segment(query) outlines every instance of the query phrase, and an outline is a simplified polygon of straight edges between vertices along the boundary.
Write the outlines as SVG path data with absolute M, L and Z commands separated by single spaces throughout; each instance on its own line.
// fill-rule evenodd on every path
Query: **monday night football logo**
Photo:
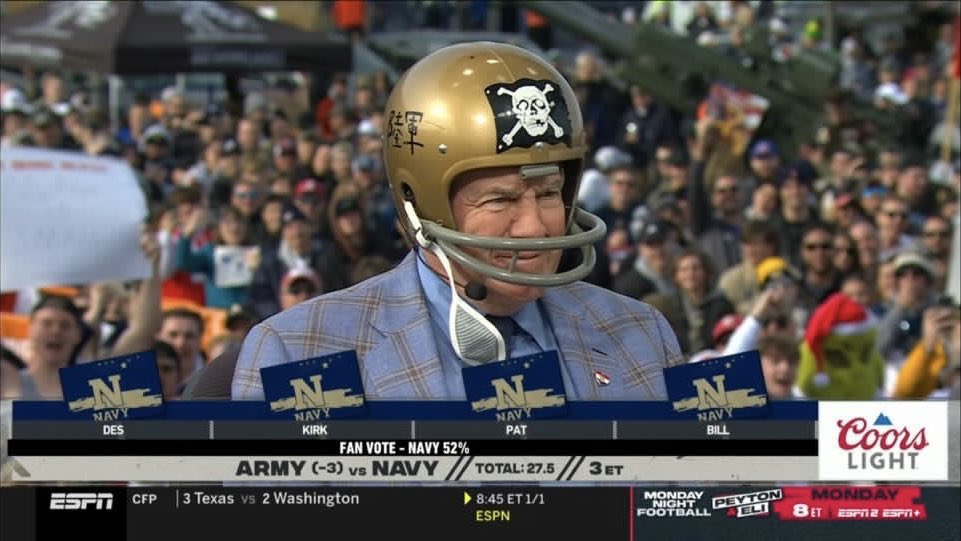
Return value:
M 361 417 L 367 415 L 366 404 L 356 351 L 346 351 L 339 353 L 260 369 L 265 396 L 271 412 L 278 416 L 300 421 L 316 421 L 335 418 Z
M 680 365 L 664 369 L 665 383 L 673 411 L 681 416 L 704 422 L 714 422 L 732 419 L 761 417 L 768 414 L 768 401 L 758 351 L 749 351 L 695 363 Z
M 102 422 L 116 421 L 131 418 L 155 416 L 163 413 L 162 389 L 154 352 L 146 351 L 130 355 L 70 366 L 60 369 L 61 386 L 64 399 L 70 412 Z
M 557 351 L 547 352 L 462 369 L 465 391 L 471 410 L 477 417 L 507 422 L 512 422 L 530 419 L 563 417 L 567 415 L 567 407 L 563 381 Z

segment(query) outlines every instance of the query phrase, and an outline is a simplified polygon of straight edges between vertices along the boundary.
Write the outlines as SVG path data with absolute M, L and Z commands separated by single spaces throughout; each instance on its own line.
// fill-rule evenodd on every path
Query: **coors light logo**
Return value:
M 916 470 L 918 466 L 918 457 L 921 451 L 929 446 L 924 427 L 916 428 L 905 426 L 896 426 L 884 413 L 880 413 L 871 425 L 865 417 L 856 417 L 838 420 L 837 424 L 840 430 L 838 437 L 838 446 L 847 453 L 847 466 L 849 470 Z
M 818 475 L 822 481 L 936 481 L 948 479 L 948 401 L 901 401 L 887 400 L 883 401 L 822 401 L 818 403 Z

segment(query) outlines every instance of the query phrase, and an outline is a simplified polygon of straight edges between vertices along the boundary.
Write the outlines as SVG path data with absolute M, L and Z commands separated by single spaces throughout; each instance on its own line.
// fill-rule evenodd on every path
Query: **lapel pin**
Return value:
M 598 370 L 594 372 L 594 378 L 597 385 L 602 386 L 608 386 L 611 382 L 611 378 L 602 371 Z

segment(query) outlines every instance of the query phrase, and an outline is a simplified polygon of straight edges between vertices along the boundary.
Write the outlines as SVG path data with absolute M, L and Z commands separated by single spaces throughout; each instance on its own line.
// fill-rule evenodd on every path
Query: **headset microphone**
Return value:
M 466 296 L 476 301 L 483 301 L 486 297 L 488 293 L 486 286 L 477 282 L 469 281 L 464 288 Z

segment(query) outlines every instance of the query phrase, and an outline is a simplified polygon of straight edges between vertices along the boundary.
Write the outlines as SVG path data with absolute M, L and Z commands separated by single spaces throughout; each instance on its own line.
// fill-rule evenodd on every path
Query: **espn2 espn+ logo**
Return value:
M 919 480 L 946 480 L 948 476 L 947 466 L 948 446 L 948 403 L 944 401 L 853 401 L 849 402 L 820 402 L 818 421 L 818 455 L 819 477 L 823 480 L 906 481 Z

